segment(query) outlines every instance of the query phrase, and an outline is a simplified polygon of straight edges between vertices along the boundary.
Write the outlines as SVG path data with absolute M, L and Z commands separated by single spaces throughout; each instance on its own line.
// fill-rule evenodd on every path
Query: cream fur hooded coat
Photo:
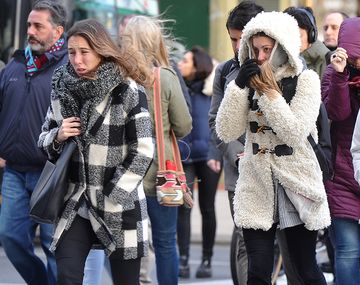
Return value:
M 321 101 L 319 76 L 311 70 L 303 70 L 303 64 L 299 57 L 300 45 L 299 29 L 294 18 L 289 15 L 279 12 L 263 12 L 255 17 L 245 26 L 239 50 L 239 61 L 243 62 L 249 55 L 249 44 L 251 36 L 261 32 L 276 40 L 287 54 L 288 61 L 275 70 L 275 77 L 279 82 L 282 78 L 298 76 L 297 89 L 289 105 L 282 96 L 272 100 L 263 95 L 258 98 L 258 106 L 264 115 L 258 116 L 255 111 L 250 110 L 248 97 L 249 91 L 247 87 L 240 89 L 233 80 L 227 88 L 216 119 L 216 130 L 219 138 L 226 142 L 235 140 L 246 131 L 245 152 L 239 163 L 239 174 L 234 201 L 234 217 L 236 225 L 245 228 L 268 230 L 274 222 L 275 201 L 273 178 L 277 179 L 296 208 L 307 229 L 316 230 L 324 228 L 330 225 L 330 217 L 326 195 L 322 180 L 322 174 L 314 152 L 306 137 L 311 133 L 317 142 L 316 120 L 318 115 Z M 268 152 L 253 154 L 252 143 L 268 149 L 273 149 L 278 145 L 285 144 L 293 148 L 293 155 L 279 156 Z M 255 121 L 260 125 L 266 125 L 273 129 L 262 132 L 254 133 L 250 131 L 249 121 Z

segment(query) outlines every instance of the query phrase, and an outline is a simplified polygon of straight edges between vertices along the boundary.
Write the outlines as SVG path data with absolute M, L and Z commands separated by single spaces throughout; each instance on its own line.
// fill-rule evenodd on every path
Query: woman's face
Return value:
M 195 76 L 196 69 L 194 65 L 193 58 L 193 53 L 189 51 L 190 52 L 185 53 L 185 54 L 182 60 L 178 63 L 178 67 L 184 79 L 188 80 L 192 80 Z
M 308 34 L 306 30 L 301 28 L 299 28 L 300 33 L 301 45 L 300 52 L 302 52 L 310 47 L 310 44 L 308 40 Z
M 101 56 L 94 51 L 89 45 L 87 41 L 81 36 L 74 35 L 70 37 L 68 41 L 68 50 L 70 63 L 74 67 L 75 71 L 79 77 L 87 76 L 93 74 L 97 69 L 101 61 Z
M 275 44 L 275 40 L 269 37 L 265 36 L 256 36 L 252 37 L 252 45 L 253 47 L 254 57 L 257 61 L 258 65 L 262 65 L 265 61 L 269 59 Z

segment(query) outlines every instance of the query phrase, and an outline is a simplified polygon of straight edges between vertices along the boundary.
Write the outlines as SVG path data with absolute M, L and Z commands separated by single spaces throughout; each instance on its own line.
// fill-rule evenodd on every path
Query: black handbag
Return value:
M 44 167 L 37 183 L 31 196 L 30 203 L 30 217 L 37 222 L 42 223 L 47 223 L 51 224 L 55 222 L 61 213 L 64 206 L 64 198 L 67 191 L 68 183 L 68 166 L 72 155 L 76 147 L 76 143 L 72 140 L 68 140 L 65 144 L 61 153 L 55 164 L 48 160 Z

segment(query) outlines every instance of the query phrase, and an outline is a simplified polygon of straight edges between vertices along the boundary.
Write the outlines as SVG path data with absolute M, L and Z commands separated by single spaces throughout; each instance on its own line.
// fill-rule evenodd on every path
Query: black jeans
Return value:
M 55 255 L 57 264 L 58 276 L 57 285 L 82 285 L 85 262 L 92 245 L 99 242 L 91 226 L 90 221 L 77 215 L 69 230 L 65 233 L 56 250 Z M 111 268 L 113 281 L 115 285 L 139 285 L 139 278 L 141 258 L 126 260 L 121 259 L 116 257 L 116 251 L 109 257 Z
M 310 231 L 305 228 L 303 224 L 297 226 L 284 229 L 290 257 L 291 260 L 296 267 L 305 285 L 327 285 L 326 281 L 316 262 L 316 245 L 317 231 Z M 250 229 L 243 229 L 245 244 L 248 256 L 248 261 L 249 265 L 248 270 L 248 285 L 271 285 L 271 276 L 273 268 L 274 250 L 274 239 L 277 225 L 274 224 L 271 229 L 267 231 Z
M 220 176 L 220 173 L 213 172 L 207 165 L 207 161 L 200 161 L 188 165 L 184 164 L 184 169 L 189 186 L 192 192 L 196 177 L 198 180 L 198 186 L 199 204 L 202 217 L 202 253 L 204 258 L 211 258 L 213 253 L 213 248 L 215 240 L 216 228 L 215 203 L 215 197 Z M 181 206 L 178 212 L 177 235 L 178 238 L 179 254 L 188 256 L 189 254 L 191 227 L 191 223 L 190 219 L 191 209 Z

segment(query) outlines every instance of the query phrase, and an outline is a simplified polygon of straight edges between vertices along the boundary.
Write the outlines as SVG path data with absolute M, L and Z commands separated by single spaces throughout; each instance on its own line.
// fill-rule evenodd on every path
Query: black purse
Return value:
M 65 144 L 61 153 L 55 164 L 48 160 L 44 167 L 37 183 L 31 196 L 30 203 L 30 217 L 37 222 L 42 223 L 47 223 L 51 224 L 55 222 L 61 213 L 64 206 L 64 199 L 68 185 L 68 166 L 72 155 L 76 147 L 76 143 L 72 140 L 68 140 Z

